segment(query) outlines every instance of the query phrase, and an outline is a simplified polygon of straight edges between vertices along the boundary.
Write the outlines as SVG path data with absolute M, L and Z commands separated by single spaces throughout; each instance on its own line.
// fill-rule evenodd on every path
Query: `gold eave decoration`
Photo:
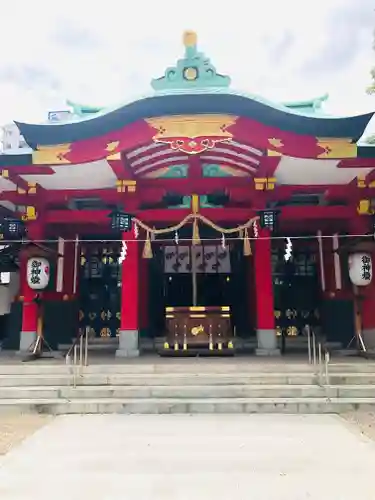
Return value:
M 361 175 L 357 176 L 357 187 L 361 189 L 367 187 L 366 179 L 365 176 Z
M 116 151 L 119 146 L 120 142 L 118 141 L 113 141 L 108 143 L 105 149 L 109 152 L 113 152 Z
M 36 208 L 32 206 L 26 206 L 25 209 L 25 213 L 23 213 L 21 217 L 23 221 L 32 221 L 37 219 L 37 215 Z
M 152 140 L 163 142 L 164 139 L 174 137 L 186 137 L 190 138 L 203 137 L 218 137 L 224 139 L 232 139 L 232 134 L 226 130 L 230 126 L 235 124 L 238 116 L 228 115 L 221 115 L 182 115 L 168 116 L 146 119 L 147 123 L 158 131 Z
M 357 158 L 357 145 L 354 143 L 352 143 L 352 139 L 340 138 L 317 138 L 317 146 L 325 150 L 316 157 L 318 158 L 330 159 L 353 158 Z
M 71 162 L 64 156 L 71 151 L 71 144 L 59 144 L 61 145 L 47 146 L 37 146 L 37 148 L 32 154 L 33 164 L 70 164 Z
M 273 157 L 277 156 L 281 157 L 282 155 L 283 154 L 279 151 L 271 150 L 272 149 L 267 149 L 267 156 L 269 157 Z
M 120 152 L 116 152 L 108 156 L 107 157 L 106 159 L 110 161 L 117 160 L 121 160 L 121 154 Z
M 276 148 L 280 148 L 284 146 L 284 145 L 281 139 L 275 138 L 269 138 L 268 141 L 270 145 Z
M 272 177 L 273 178 L 254 178 L 255 189 L 258 190 L 264 191 L 265 190 L 273 190 L 275 187 L 276 182 L 276 178 Z
M 357 207 L 357 213 L 360 215 L 373 215 L 374 213 L 374 211 L 371 206 L 371 201 L 368 199 L 361 199 L 363 200 L 359 200 Z

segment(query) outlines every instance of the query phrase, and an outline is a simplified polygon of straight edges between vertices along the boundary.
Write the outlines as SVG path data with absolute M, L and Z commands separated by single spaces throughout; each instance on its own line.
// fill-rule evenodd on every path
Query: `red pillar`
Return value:
M 256 331 L 256 296 L 254 274 L 254 259 L 250 258 L 247 258 L 247 278 L 248 284 L 247 288 L 248 300 L 248 327 L 250 331 Z
M 27 351 L 31 344 L 36 340 L 38 324 L 38 306 L 33 300 L 36 294 L 35 290 L 30 289 L 27 283 L 27 264 L 28 258 L 27 253 L 21 254 L 20 271 L 20 294 L 23 298 L 22 319 L 22 325 L 20 335 L 19 351 L 23 352 Z M 35 223 L 28 227 L 28 235 L 31 240 L 38 241 L 42 241 L 44 234 L 42 223 Z
M 275 328 L 274 307 L 274 298 L 272 274 L 271 247 L 271 242 L 269 230 L 259 229 L 259 237 L 255 240 L 254 265 L 254 277 L 255 287 L 257 343 L 258 342 L 257 354 L 262 355 L 274 355 L 279 353 Z
M 80 257 L 79 250 L 79 244 L 76 251 L 76 243 L 72 241 L 67 241 L 69 242 L 65 242 L 64 249 L 64 253 L 63 260 L 64 258 L 63 277 L 63 286 L 62 293 L 66 294 L 70 297 L 76 294 L 76 288 L 74 285 L 75 280 L 78 276 Z
M 139 355 L 139 294 L 140 290 L 139 283 L 140 260 L 138 242 L 134 237 L 133 232 L 124 232 L 122 238 L 126 245 L 126 259 L 122 262 L 121 279 L 121 316 L 119 342 L 119 348 L 116 353 L 117 356 L 124 357 L 133 357 Z

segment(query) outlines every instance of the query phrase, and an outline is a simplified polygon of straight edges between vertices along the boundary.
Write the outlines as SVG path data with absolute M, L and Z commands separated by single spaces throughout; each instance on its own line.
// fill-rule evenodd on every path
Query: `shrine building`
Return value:
M 361 138 L 374 113 L 347 117 L 328 116 L 322 109 L 327 96 L 303 102 L 274 103 L 260 97 L 236 92 L 231 86 L 230 77 L 218 72 L 209 58 L 198 50 L 196 34 L 185 32 L 183 57 L 152 82 L 149 95 L 109 110 L 68 102 L 69 112 L 50 114 L 49 121 L 41 124 L 15 123 L 27 147 L 0 154 L 0 194 L 3 246 L 0 256 L 1 277 L 10 272 L 0 285 L 0 323 L 2 348 L 25 352 L 41 333 L 54 349 L 70 344 L 84 330 L 96 344 L 113 345 L 118 357 L 139 356 L 147 345 L 162 355 L 235 354 L 247 343 L 257 355 L 279 355 L 282 340 L 287 346 L 304 335 L 306 324 L 328 341 L 345 347 L 359 334 L 368 349 L 375 347 L 375 284 L 372 278 L 372 257 L 375 252 L 374 237 L 375 147 L 361 142 Z

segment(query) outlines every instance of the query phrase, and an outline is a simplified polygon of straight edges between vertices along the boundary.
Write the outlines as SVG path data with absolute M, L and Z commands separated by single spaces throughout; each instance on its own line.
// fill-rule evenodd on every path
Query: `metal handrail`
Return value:
M 323 362 L 322 344 L 321 342 L 317 342 L 316 335 L 313 329 L 311 329 L 310 325 L 306 325 L 305 329 L 307 333 L 308 341 L 308 358 L 309 364 L 318 365 L 319 381 L 319 385 L 325 385 L 327 388 L 330 384 L 329 369 L 330 356 L 329 352 L 325 348 L 324 356 L 324 360 Z M 324 384 L 323 381 L 323 363 L 324 365 Z
M 86 327 L 85 329 L 81 330 L 79 334 L 74 341 L 70 347 L 65 357 L 66 365 L 73 367 L 72 371 L 73 385 L 75 388 L 77 384 L 77 375 L 83 376 L 82 375 L 83 366 L 88 366 L 88 340 L 90 331 L 90 327 Z M 73 352 L 73 365 L 71 365 L 71 356 Z

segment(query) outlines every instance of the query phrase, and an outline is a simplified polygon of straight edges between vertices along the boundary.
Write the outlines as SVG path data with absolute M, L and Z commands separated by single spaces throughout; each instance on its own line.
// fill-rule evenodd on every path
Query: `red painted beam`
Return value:
M 330 198 L 351 199 L 354 190 L 349 186 L 332 185 L 316 186 L 298 186 L 287 185 L 277 186 L 271 191 L 255 191 L 254 182 L 252 178 L 204 178 L 200 179 L 145 179 L 137 181 L 138 195 L 143 202 L 159 200 L 168 191 L 184 195 L 198 194 L 202 195 L 225 189 L 229 192 L 234 199 L 265 199 L 269 201 L 286 200 L 294 194 L 305 194 L 324 193 Z M 68 202 L 71 198 L 78 198 L 97 197 L 106 202 L 112 203 L 121 202 L 130 197 L 129 193 L 119 193 L 114 189 L 105 188 L 89 190 L 80 189 L 72 190 L 44 190 L 43 197 L 47 204 L 55 204 Z M 13 191 L 7 191 L 0 194 L 0 199 L 7 200 L 20 204 L 30 201 L 28 197 Z M 359 198 L 373 193 L 373 189 L 356 189 Z
M 127 160 L 126 156 L 123 152 L 120 156 L 120 159 L 114 160 L 107 159 L 108 164 L 109 164 L 117 178 L 117 179 L 122 180 L 134 180 L 134 173 Z
M 93 211 L 61 210 L 52 210 L 46 214 L 46 222 L 49 224 L 68 224 L 72 225 L 79 224 L 90 224 L 94 225 L 109 224 L 109 215 L 110 211 Z M 143 221 L 151 223 L 166 222 L 179 222 L 192 212 L 190 210 L 182 209 L 150 209 L 140 211 L 135 210 L 132 214 L 138 217 Z M 211 220 L 231 222 L 229 221 L 242 221 L 250 219 L 254 211 L 247 209 L 239 209 L 224 208 L 220 209 L 202 209 L 201 214 L 207 217 Z
M 123 151 L 121 154 L 121 159 L 123 167 L 123 172 L 124 170 L 125 177 L 123 177 L 123 180 L 133 180 L 135 177 L 134 172 L 126 155 Z
M 327 220 L 346 220 L 355 216 L 355 212 L 354 207 L 332 206 L 311 206 L 309 207 L 282 207 L 280 214 L 280 220 L 289 222 L 293 220 L 298 221 Z M 68 224 L 72 225 L 81 224 L 96 225 L 109 224 L 108 211 L 51 210 L 46 215 L 46 222 L 49 224 Z M 213 221 L 242 223 L 246 221 L 255 214 L 254 209 L 240 208 L 216 208 L 214 209 L 202 209 L 200 213 Z M 143 221 L 151 223 L 166 222 L 179 222 L 190 213 L 190 210 L 184 209 L 152 209 L 148 210 L 134 210 L 132 213 Z
M 13 172 L 18 175 L 51 175 L 55 174 L 55 170 L 50 167 L 46 165 L 45 166 L 37 165 L 19 165 L 21 166 L 15 165 L 17 166 L 12 166 L 8 168 Z M 66 165 L 61 165 L 59 167 L 63 167 Z
M 244 187 L 245 186 L 254 189 L 254 182 L 252 177 L 238 177 L 216 178 L 202 178 L 204 177 L 196 179 L 192 178 L 161 179 L 139 179 L 137 184 L 139 189 L 157 188 L 161 187 L 167 191 L 173 191 L 185 194 L 187 187 L 194 190 L 189 193 L 206 194 L 216 190 L 222 190 L 228 188 Z
M 267 199 L 271 201 L 281 201 L 286 200 L 290 198 L 294 195 L 301 194 L 323 194 L 332 198 L 339 198 L 341 199 L 350 198 L 351 192 L 349 185 L 316 185 L 312 186 L 300 185 L 277 185 L 274 190 L 267 192 Z
M 125 178 L 125 174 L 123 164 L 121 159 L 115 160 L 108 160 L 107 158 L 107 161 L 113 172 L 117 178 L 118 179 L 120 180 Z
M 289 206 L 281 208 L 280 219 L 285 221 L 296 220 L 302 220 L 306 221 L 315 220 L 327 220 L 338 219 L 336 220 L 349 219 L 355 215 L 355 207 L 349 206 L 350 207 L 340 206 Z
M 11 182 L 15 185 L 15 191 L 4 191 L 0 194 L 1 199 L 11 201 L 17 204 L 22 204 L 10 198 L 15 198 L 18 196 L 24 197 L 27 192 L 28 194 L 30 187 L 28 181 L 24 180 L 19 174 L 15 173 L 14 169 L 1 169 L 3 170 L 7 170 L 7 176 L 3 177 Z M 36 205 L 40 196 L 43 196 L 43 203 L 44 201 L 44 195 L 46 191 L 39 183 L 35 183 L 36 188 L 36 192 L 32 193 L 30 192 L 25 204 Z
M 282 157 L 280 156 L 276 156 L 270 157 L 264 156 L 259 158 L 261 158 L 260 166 L 259 164 L 256 174 L 257 177 L 262 178 L 271 177 L 271 178 L 275 176 L 275 173 L 278 166 L 280 162 Z
M 366 168 L 375 168 L 375 158 L 360 158 L 356 157 L 358 158 L 352 158 L 344 159 L 339 162 L 337 166 L 337 168 L 361 168 L 359 169 Z
M 189 158 L 189 168 L 188 173 L 189 179 L 196 181 L 197 180 L 201 180 L 203 176 L 202 165 L 201 159 L 200 159 L 198 155 L 191 155 Z

